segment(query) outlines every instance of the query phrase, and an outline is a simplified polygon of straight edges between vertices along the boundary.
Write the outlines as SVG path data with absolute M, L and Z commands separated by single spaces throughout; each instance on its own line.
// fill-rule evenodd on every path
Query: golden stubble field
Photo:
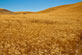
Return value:
M 60 12 L 54 13 L 56 12 L 51 12 L 49 13 L 37 13 L 33 14 L 35 13 L 27 14 L 0 14 L 0 55 L 82 55 L 82 13 L 80 12 Z

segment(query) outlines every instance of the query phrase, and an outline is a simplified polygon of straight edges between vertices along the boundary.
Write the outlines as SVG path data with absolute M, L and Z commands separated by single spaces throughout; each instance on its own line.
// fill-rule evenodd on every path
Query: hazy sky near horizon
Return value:
M 9 9 L 7 10 L 16 11 L 38 11 L 43 10 L 48 8 L 57 6 L 66 4 L 70 4 L 74 3 L 81 2 L 82 0 L 0 0 L 0 8 Z

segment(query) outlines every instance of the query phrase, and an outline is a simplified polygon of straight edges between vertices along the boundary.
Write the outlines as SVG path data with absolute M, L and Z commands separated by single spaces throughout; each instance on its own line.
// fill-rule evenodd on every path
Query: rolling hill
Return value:
M 0 14 L 8 14 L 13 12 L 2 8 L 0 8 Z
M 78 3 L 66 5 L 63 5 L 59 6 L 46 9 L 47 10 L 40 11 L 37 13 L 43 13 L 54 12 L 52 11 L 57 12 L 82 12 L 82 2 L 78 2 Z

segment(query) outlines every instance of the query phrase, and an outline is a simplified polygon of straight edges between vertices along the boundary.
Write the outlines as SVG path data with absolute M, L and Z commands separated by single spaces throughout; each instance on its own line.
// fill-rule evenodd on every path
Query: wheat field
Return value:
M 0 14 L 0 55 L 82 55 L 82 12 L 74 12 L 77 10 L 73 10 L 72 12 L 72 8 L 70 12 L 70 10 L 68 11 L 63 11 L 65 10 L 60 11 L 59 9 L 59 11 L 55 11 L 46 13 L 39 13 L 23 14 Z M 82 8 L 82 5 L 81 6 Z

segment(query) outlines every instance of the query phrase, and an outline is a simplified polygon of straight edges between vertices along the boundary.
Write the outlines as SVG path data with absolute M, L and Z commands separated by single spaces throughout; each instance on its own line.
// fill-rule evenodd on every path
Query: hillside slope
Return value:
M 78 2 L 80 3 L 77 3 L 67 9 L 66 10 L 66 11 L 73 12 L 78 12 L 82 13 L 82 2 Z
M 4 14 L 13 13 L 11 11 L 4 9 L 0 8 L 0 14 Z
M 39 13 L 43 13 L 54 12 L 52 11 L 57 12 L 82 12 L 82 2 L 77 3 L 73 4 L 72 4 L 59 6 L 51 8 L 49 8 L 45 10 L 38 12 Z

